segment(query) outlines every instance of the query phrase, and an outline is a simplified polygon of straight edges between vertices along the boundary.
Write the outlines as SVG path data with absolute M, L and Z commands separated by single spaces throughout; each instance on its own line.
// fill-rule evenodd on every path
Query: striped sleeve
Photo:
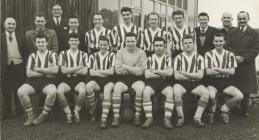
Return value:
M 182 70 L 179 68 L 181 68 L 181 64 L 180 55 L 179 55 L 175 57 L 174 62 L 174 67 L 173 65 L 174 70 L 178 71 Z
M 143 30 L 140 28 L 138 28 L 138 34 L 137 47 L 142 48 L 143 48 L 144 42 L 144 37 Z
M 209 55 L 208 56 L 208 51 L 206 54 L 205 52 L 204 60 L 204 64 L 205 68 L 211 68 L 211 59 Z
M 229 58 L 229 63 L 228 67 L 231 68 L 236 68 L 237 67 L 237 63 L 234 55 L 231 51 L 229 56 L 228 60 Z
M 151 70 L 152 66 L 152 56 L 151 56 L 149 57 L 148 57 L 146 65 L 146 69 Z
M 65 52 L 63 51 L 62 51 L 59 56 L 59 65 L 62 66 L 66 66 L 67 62 L 67 58 L 66 60 L 67 57 Z
M 95 59 L 94 55 L 96 54 L 91 54 L 88 61 L 88 68 L 93 69 L 94 69 L 94 63 Z
M 205 69 L 204 64 L 204 58 L 200 55 L 198 55 L 197 62 L 196 61 L 197 65 L 197 70 L 204 70 Z
M 141 49 L 140 58 L 136 66 L 144 69 L 146 68 L 146 65 L 147 57 L 144 51 L 142 50 Z
M 110 67 L 114 67 L 115 65 L 115 54 L 113 53 L 111 53 L 109 59 L 109 65 L 108 63 L 109 67 L 108 65 L 109 69 Z
M 83 67 L 88 67 L 87 63 L 88 65 L 88 57 L 87 53 L 83 52 L 82 53 L 82 63 Z
M 53 52 L 54 53 L 51 53 L 50 59 L 50 63 L 53 63 L 55 67 L 56 66 L 58 65 L 58 57 L 57 53 Z
M 172 62 L 171 56 L 170 58 L 168 55 L 167 60 L 167 64 L 166 68 L 169 69 L 173 69 Z
M 33 57 L 33 53 L 29 55 L 27 63 L 27 69 L 31 69 L 32 70 L 34 68 L 35 64 L 35 58 Z
M 89 34 L 90 33 L 86 32 L 85 37 L 85 46 L 89 49 L 87 50 L 89 54 L 90 44 Z

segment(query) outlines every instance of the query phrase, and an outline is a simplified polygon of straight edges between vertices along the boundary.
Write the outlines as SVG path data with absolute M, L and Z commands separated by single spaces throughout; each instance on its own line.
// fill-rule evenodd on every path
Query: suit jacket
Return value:
M 7 41 L 8 37 L 7 37 L 5 32 L 4 31 L 1 35 L 1 78 L 2 78 L 6 75 L 8 63 L 7 64 L 8 56 Z M 20 35 L 17 33 L 15 33 L 16 38 L 18 46 L 18 49 L 23 61 L 24 66 L 25 65 L 27 61 L 27 59 L 30 53 L 32 52 L 28 46 L 26 46 L 25 41 L 25 37 L 21 35 Z
M 54 20 L 52 16 L 51 18 L 47 20 L 46 26 L 47 28 L 55 30 L 56 33 L 58 38 L 58 45 L 59 47 L 64 45 L 64 42 L 61 41 L 61 38 L 63 31 L 67 29 L 68 28 L 67 26 L 68 22 L 66 18 L 61 17 L 60 25 L 58 26 L 56 25 Z
M 59 47 L 58 44 L 58 39 L 55 31 L 52 29 L 45 28 L 43 32 L 42 33 L 46 35 L 48 39 L 48 43 L 47 48 L 52 51 L 57 52 L 58 52 Z M 35 36 L 40 33 L 35 29 L 33 29 L 26 32 L 26 44 L 32 49 L 30 50 L 36 51 L 37 49 L 37 47 L 35 45 Z
M 59 50 L 60 50 L 59 52 L 69 49 L 68 41 L 69 39 L 69 29 L 65 29 L 67 30 L 63 30 L 61 38 L 60 42 L 61 41 L 63 45 L 61 46 L 60 46 Z M 83 51 L 86 52 L 87 52 L 87 49 L 85 45 L 85 36 L 84 32 L 83 32 L 79 30 L 78 30 L 77 34 L 78 33 L 80 37 L 80 44 L 78 48 Z
M 259 50 L 259 33 L 255 30 L 248 26 L 246 32 L 242 31 L 237 28 L 232 29 L 228 34 L 227 41 L 227 48 L 231 50 L 235 55 L 244 57 L 244 62 L 240 63 L 237 68 L 235 72 L 234 78 L 234 82 L 237 87 L 246 94 L 249 93 L 257 93 L 257 83 L 255 65 L 255 58 L 258 54 Z
M 216 28 L 209 26 L 208 25 L 207 31 L 205 33 L 205 38 L 206 36 L 204 43 L 204 44 L 202 47 L 200 38 L 201 34 L 200 27 L 196 27 L 195 29 L 196 35 L 197 51 L 200 54 L 204 56 L 205 52 L 209 51 L 213 49 L 214 49 L 213 41 L 213 37 L 214 33 L 218 30 Z

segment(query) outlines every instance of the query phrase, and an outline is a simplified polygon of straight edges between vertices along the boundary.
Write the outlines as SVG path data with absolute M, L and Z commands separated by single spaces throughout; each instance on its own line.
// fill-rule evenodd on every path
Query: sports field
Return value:
M 25 119 L 25 116 L 15 117 L 2 121 L 1 136 L 2 140 L 259 140 L 259 105 L 256 106 L 250 107 L 250 116 L 247 118 L 241 116 L 237 114 L 232 114 L 230 124 L 226 125 L 217 120 L 215 124 L 211 125 L 207 124 L 205 128 L 197 128 L 193 125 L 192 120 L 188 120 L 185 125 L 181 129 L 175 128 L 168 130 L 164 129 L 162 125 L 162 121 L 156 123 L 149 129 L 143 129 L 139 127 L 133 126 L 133 124 L 127 123 L 122 123 L 119 128 L 115 128 L 109 127 L 104 130 L 100 130 L 97 126 L 96 128 L 97 123 L 92 123 L 89 119 L 83 120 L 83 122 L 79 125 L 74 124 L 70 125 L 65 124 L 63 120 L 48 121 L 41 125 L 36 127 L 23 127 L 23 123 Z

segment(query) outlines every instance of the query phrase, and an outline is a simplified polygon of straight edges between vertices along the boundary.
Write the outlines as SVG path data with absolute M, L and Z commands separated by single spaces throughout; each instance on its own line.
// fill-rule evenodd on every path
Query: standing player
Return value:
M 76 105 L 74 111 L 74 119 L 75 123 L 80 123 L 80 115 L 79 113 L 84 102 L 86 94 L 85 86 L 85 82 L 86 75 L 88 71 L 87 64 L 88 58 L 87 53 L 84 52 L 78 49 L 79 43 L 80 43 L 79 39 L 79 35 L 75 33 L 70 33 L 68 43 L 71 49 L 63 51 L 60 54 L 60 61 L 61 73 L 66 74 L 66 78 L 58 85 L 58 92 L 57 101 L 64 111 L 66 115 L 66 123 L 70 124 L 71 122 L 72 124 L 72 114 L 65 96 L 65 93 L 69 92 L 72 90 L 74 90 L 78 96 L 78 100 L 76 100 Z
M 149 27 L 144 30 L 144 37 L 143 42 L 144 42 L 143 46 L 143 50 L 147 53 L 146 54 L 148 57 L 152 55 L 154 52 L 153 42 L 155 37 L 162 37 L 166 39 L 164 40 L 170 40 L 166 38 L 167 36 L 166 31 L 160 29 L 162 28 L 159 28 L 159 14 L 155 12 L 151 12 L 148 16 L 148 19 Z
M 202 85 L 200 81 L 203 77 L 204 73 L 204 62 L 203 57 L 195 52 L 194 47 L 194 40 L 192 35 L 185 35 L 183 38 L 183 50 L 184 50 L 181 54 L 177 55 L 174 61 L 174 71 L 175 83 L 174 87 L 173 85 L 176 110 L 178 115 L 178 121 L 176 125 L 177 127 L 181 127 L 184 123 L 183 104 L 182 96 L 187 93 L 190 93 L 195 95 L 200 96 L 198 103 L 198 105 L 194 118 L 195 123 L 198 127 L 202 127 L 205 125 L 201 120 L 202 115 L 207 105 L 209 98 L 209 92 L 206 87 Z
M 172 13 L 172 18 L 174 22 L 174 26 L 168 28 L 168 32 L 170 35 L 170 39 L 172 40 L 172 44 L 169 50 L 168 49 L 168 54 L 174 59 L 176 55 L 177 55 L 182 52 L 183 48 L 182 40 L 184 35 L 191 34 L 192 34 L 195 39 L 195 34 L 194 29 L 185 25 L 184 18 L 184 13 L 181 11 L 177 10 Z
M 126 91 L 131 87 L 135 92 L 136 93 L 135 102 L 135 107 L 136 111 L 134 121 L 135 126 L 136 125 L 141 125 L 140 114 L 142 110 L 142 96 L 145 85 L 146 84 L 142 81 L 147 58 L 145 52 L 139 48 L 136 47 L 137 39 L 136 35 L 133 33 L 129 33 L 127 34 L 126 35 L 126 47 L 118 51 L 116 55 L 115 64 L 115 69 L 116 73 L 118 76 L 117 82 L 114 87 L 114 92 L 112 97 L 112 101 L 114 117 L 113 119 L 112 126 L 119 126 L 119 113 L 121 102 L 121 94 Z
M 110 41 L 108 42 L 113 41 L 109 38 L 111 38 L 111 30 L 107 29 L 108 28 L 103 27 L 104 18 L 102 14 L 100 13 L 96 13 L 93 18 L 94 28 L 85 33 L 85 38 L 86 46 L 88 49 L 88 53 L 91 54 L 95 53 L 95 52 L 99 51 L 99 41 L 98 41 L 100 36 L 107 36 Z
M 114 27 L 112 31 L 113 33 L 113 41 L 111 41 L 115 44 L 112 44 L 113 46 L 112 50 L 116 52 L 116 51 L 121 49 L 122 48 L 126 47 L 125 37 L 127 33 L 132 33 L 136 34 L 137 39 L 136 46 L 139 48 L 141 48 L 143 44 L 143 34 L 141 28 L 138 27 L 132 23 L 132 15 L 133 17 L 132 9 L 128 7 L 122 7 L 121 12 L 122 21 L 123 23 Z
M 21 103 L 24 109 L 28 116 L 27 120 L 24 124 L 24 126 L 38 125 L 42 123 L 48 114 L 48 113 L 52 108 L 55 102 L 56 98 L 57 88 L 56 89 L 54 78 L 53 80 L 54 75 L 58 73 L 58 67 L 57 63 L 58 59 L 57 58 L 57 54 L 47 49 L 47 38 L 44 34 L 39 34 L 35 36 L 35 46 L 39 49 L 35 52 L 30 54 L 28 60 L 26 72 L 27 76 L 26 82 L 18 89 L 18 95 Z M 43 109 L 42 113 L 35 119 L 35 115 L 34 115 L 32 106 L 30 96 L 36 93 L 41 93 L 41 92 L 46 95 L 45 103 Z
M 153 122 L 152 111 L 152 107 L 151 96 L 156 93 L 158 94 L 161 93 L 165 96 L 166 96 L 165 107 L 164 124 L 165 128 L 171 129 L 172 127 L 170 120 L 174 106 L 173 99 L 173 89 L 171 85 L 171 81 L 170 80 L 173 73 L 173 67 L 172 69 L 171 59 L 169 56 L 165 55 L 166 48 L 164 39 L 160 37 L 155 37 L 153 44 L 154 46 L 155 53 L 151 56 L 148 59 L 147 63 L 147 67 L 145 71 L 146 85 L 143 94 L 143 106 L 146 116 L 147 120 L 145 122 L 142 126 L 143 128 L 147 128 L 151 126 Z
M 105 36 L 100 36 L 99 41 L 99 45 L 98 45 L 100 50 L 89 57 L 89 64 L 90 72 L 89 70 L 90 75 L 92 78 L 92 80 L 86 84 L 86 90 L 89 95 L 93 95 L 98 92 L 103 91 L 104 99 L 103 98 L 102 109 L 102 116 L 100 126 L 102 128 L 106 128 L 107 124 L 106 123 L 107 116 L 109 112 L 111 104 L 111 92 L 113 91 L 114 83 L 111 76 L 115 75 L 114 74 L 114 70 L 115 54 L 109 51 L 109 41 L 107 37 Z M 91 110 L 95 109 L 95 104 L 91 104 L 93 109 L 91 109 Z M 87 96 L 90 97 L 89 99 L 91 101 L 91 96 Z
M 209 123 L 214 123 L 214 114 L 216 110 L 216 95 L 218 91 L 221 93 L 228 95 L 232 97 L 220 108 L 221 113 L 221 117 L 224 123 L 228 123 L 229 122 L 229 118 L 228 113 L 232 108 L 237 106 L 243 98 L 243 95 L 240 90 L 233 86 L 233 76 L 235 72 L 235 68 L 237 67 L 237 63 L 235 59 L 235 57 L 233 53 L 229 51 L 224 49 L 223 47 L 225 44 L 224 34 L 222 33 L 215 33 L 213 43 L 215 47 L 215 49 L 205 53 L 205 62 L 206 74 L 208 75 L 207 80 L 208 89 L 210 92 L 210 98 L 211 105 L 209 109 L 210 113 L 208 115 L 209 119 Z

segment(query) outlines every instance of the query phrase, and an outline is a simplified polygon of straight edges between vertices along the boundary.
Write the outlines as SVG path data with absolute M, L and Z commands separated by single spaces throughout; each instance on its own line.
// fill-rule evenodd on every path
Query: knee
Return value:
M 18 97 L 23 97 L 24 96 L 24 92 L 22 88 L 19 88 L 17 92 Z
M 115 85 L 114 90 L 113 96 L 121 96 L 122 92 L 122 88 L 120 86 L 116 86 Z
M 173 93 L 167 93 L 166 95 L 166 99 L 169 100 L 173 100 L 174 98 L 174 97 Z
M 143 95 L 143 100 L 150 100 L 150 97 L 153 95 L 149 92 L 144 90 Z
M 53 90 L 48 91 L 47 96 L 51 97 L 52 98 L 56 98 L 57 92 L 57 90 L 55 89 L 51 89 Z
M 216 97 L 216 93 L 214 92 L 209 92 L 209 99 L 213 101 L 214 101 Z
M 240 100 L 240 101 L 244 99 L 244 95 L 240 92 L 237 92 L 236 96 L 234 97 L 238 99 L 236 100 Z
M 208 101 L 210 97 L 210 94 L 208 90 L 204 89 L 201 91 L 201 97 L 200 98 L 204 100 Z

